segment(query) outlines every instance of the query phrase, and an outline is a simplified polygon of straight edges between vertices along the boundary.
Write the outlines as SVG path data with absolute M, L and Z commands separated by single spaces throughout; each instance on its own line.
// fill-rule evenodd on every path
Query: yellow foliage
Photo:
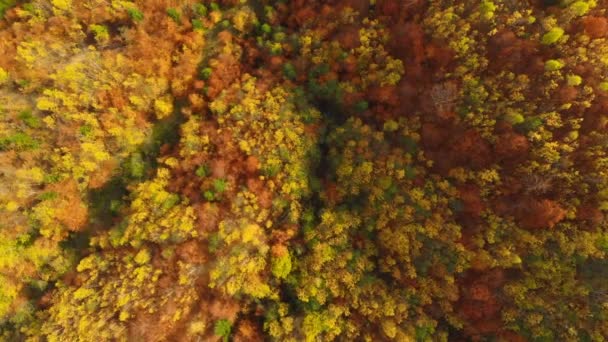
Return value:
M 9 73 L 4 69 L 0 67 L 0 86 L 3 85 L 7 83 L 9 79 Z
M 164 99 L 159 99 L 155 100 L 154 104 L 155 112 L 156 110 L 156 115 L 158 119 L 162 119 L 167 117 L 171 115 L 173 111 L 173 105 L 170 99 L 168 98 L 162 98 Z

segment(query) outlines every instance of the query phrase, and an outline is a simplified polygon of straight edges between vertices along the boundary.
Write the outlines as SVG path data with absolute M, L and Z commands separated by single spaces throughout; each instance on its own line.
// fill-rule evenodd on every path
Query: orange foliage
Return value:
M 237 327 L 236 333 L 234 337 L 234 342 L 256 342 L 264 340 L 260 331 L 259 330 L 258 326 L 249 320 L 240 320 Z
M 192 264 L 199 264 L 205 262 L 207 258 L 203 253 L 203 249 L 201 247 L 200 243 L 194 240 L 190 240 L 179 245 L 176 249 L 176 253 L 181 260 L 187 263 Z
M 98 189 L 105 185 L 108 180 L 112 177 L 115 171 L 117 166 L 117 162 L 113 159 L 106 161 L 102 162 L 99 169 L 90 176 L 89 183 L 88 185 L 90 189 Z
M 72 179 L 58 184 L 51 188 L 58 193 L 58 198 L 56 206 L 56 218 L 67 227 L 70 231 L 79 231 L 85 228 L 88 218 L 88 208 L 82 200 L 75 181 Z

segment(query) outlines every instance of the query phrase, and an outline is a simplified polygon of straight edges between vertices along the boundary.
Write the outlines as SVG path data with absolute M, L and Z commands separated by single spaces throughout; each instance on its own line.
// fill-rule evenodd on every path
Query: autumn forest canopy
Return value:
M 98 342 L 107 341 L 375 341 L 604 342 L 608 336 L 608 0 L 204 0 L 0 0 L 0 341 Z

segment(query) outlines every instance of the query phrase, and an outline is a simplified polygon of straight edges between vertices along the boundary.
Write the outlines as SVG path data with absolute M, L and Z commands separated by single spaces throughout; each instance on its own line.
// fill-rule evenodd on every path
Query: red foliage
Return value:
M 470 165 L 475 169 L 483 168 L 484 166 L 488 165 L 491 160 L 491 148 L 488 142 L 475 130 L 469 130 L 460 136 L 456 136 L 452 139 L 450 144 L 452 149 L 451 154 L 459 165 L 465 164 Z
M 597 205 L 592 204 L 588 203 L 580 206 L 577 210 L 576 216 L 578 220 L 585 221 L 589 221 L 591 224 L 596 225 L 600 224 L 604 220 L 604 216 L 602 212 L 598 209 Z
M 562 103 L 567 103 L 572 101 L 575 100 L 578 95 L 578 91 L 575 87 L 569 86 L 564 86 L 559 89 L 558 94 L 559 98 Z
M 399 25 L 395 25 L 392 33 L 391 48 L 393 53 L 397 56 L 419 65 L 425 58 L 424 31 L 420 25 L 413 23 L 406 23 Z
M 446 129 L 434 123 L 426 123 L 422 125 L 421 135 L 423 146 L 429 148 L 433 149 L 438 147 L 444 143 L 448 139 L 449 135 L 449 131 Z
M 527 139 L 524 135 L 519 134 L 512 131 L 508 131 L 499 135 L 496 143 L 493 149 L 500 159 L 506 159 L 510 160 L 515 159 L 519 159 L 527 154 L 529 150 L 529 143 Z
M 310 7 L 306 7 L 299 9 L 295 14 L 294 19 L 296 24 L 301 25 L 300 26 L 316 17 L 317 13 Z
M 348 7 L 352 8 L 354 10 L 359 13 L 361 18 L 367 17 L 370 9 L 370 0 L 345 0 L 338 3 L 345 8 Z
M 403 77 L 398 86 L 397 92 L 400 100 L 400 106 L 396 109 L 398 109 L 398 114 L 403 116 L 412 114 L 411 109 L 415 107 L 419 100 L 419 89 L 416 82 L 412 80 Z
M 495 334 L 501 332 L 502 326 L 500 315 L 500 310 L 502 306 L 496 294 L 499 289 L 504 283 L 504 272 L 500 269 L 493 269 L 486 272 L 470 272 L 463 278 L 459 280 L 462 295 L 457 305 L 457 312 L 466 318 L 468 324 L 464 330 L 467 335 L 474 338 L 481 334 Z
M 471 299 L 479 301 L 489 301 L 492 299 L 492 295 L 487 285 L 486 285 L 482 283 L 476 283 L 472 285 L 470 289 L 470 293 Z
M 377 2 L 376 6 L 377 10 L 381 15 L 390 16 L 398 16 L 400 12 L 400 1 L 396 0 L 381 0 Z
M 347 25 L 340 27 L 337 33 L 335 38 L 340 44 L 343 48 L 348 50 L 353 49 L 359 46 L 360 44 L 359 30 L 357 26 L 353 25 Z
M 338 191 L 337 185 L 335 183 L 331 182 L 327 182 L 325 185 L 325 192 L 324 194 L 329 204 L 334 205 L 339 201 L 341 197 Z
M 393 86 L 387 86 L 375 87 L 369 90 L 370 94 L 370 98 L 374 103 L 387 105 L 390 106 L 395 106 L 399 104 L 399 99 L 397 93 L 397 88 Z
M 560 207 L 560 205 L 554 201 L 546 199 L 539 200 L 535 199 L 528 199 L 523 205 L 518 214 L 518 217 L 523 227 L 529 229 L 540 229 L 553 228 L 558 223 L 565 218 L 566 211 Z
M 588 133 L 594 131 L 599 131 L 604 130 L 608 128 L 608 126 L 603 118 L 603 114 L 608 111 L 608 99 L 602 98 L 598 98 L 595 102 L 584 114 L 584 119 L 581 125 L 581 133 Z
M 600 38 L 605 37 L 608 32 L 608 20 L 604 17 L 587 16 L 583 20 L 583 24 L 585 32 L 588 35 L 592 38 Z
M 422 145 L 428 149 L 425 152 L 429 158 L 435 162 L 435 168 L 439 173 L 444 173 L 457 166 L 466 166 L 476 169 L 481 169 L 489 165 L 493 160 L 492 148 L 486 139 L 482 138 L 479 132 L 472 130 L 460 132 L 458 126 L 449 125 L 444 126 L 434 123 L 425 123 L 422 127 Z
M 459 192 L 460 198 L 464 204 L 464 211 L 465 213 L 475 217 L 478 217 L 485 208 L 485 206 L 481 199 L 480 194 L 479 188 L 474 185 L 466 185 L 459 188 Z
M 454 58 L 454 52 L 444 46 L 432 43 L 425 47 L 426 58 L 431 66 L 437 69 L 446 69 L 450 65 Z
M 528 340 L 522 336 L 516 333 L 508 331 L 504 331 L 506 332 L 502 332 L 498 335 L 499 337 L 499 341 L 512 342 L 527 342 Z
M 491 61 L 491 66 L 496 70 L 501 71 L 505 69 L 510 69 L 519 73 L 525 73 L 542 72 L 544 65 L 543 61 L 535 56 L 538 52 L 535 43 L 529 40 L 519 38 L 511 31 L 503 31 L 498 33 L 490 39 L 488 47 L 489 61 Z

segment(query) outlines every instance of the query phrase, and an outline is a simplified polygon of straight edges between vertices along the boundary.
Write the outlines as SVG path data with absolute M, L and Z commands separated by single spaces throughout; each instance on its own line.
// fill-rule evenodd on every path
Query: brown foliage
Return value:
M 238 314 L 241 309 L 239 302 L 237 300 L 230 298 L 222 298 L 218 296 L 211 302 L 208 308 L 210 315 L 213 320 L 226 319 L 232 322 L 234 322 Z
M 234 342 L 254 342 L 263 341 L 263 336 L 259 329 L 258 325 L 249 320 L 239 320 L 234 337 Z

